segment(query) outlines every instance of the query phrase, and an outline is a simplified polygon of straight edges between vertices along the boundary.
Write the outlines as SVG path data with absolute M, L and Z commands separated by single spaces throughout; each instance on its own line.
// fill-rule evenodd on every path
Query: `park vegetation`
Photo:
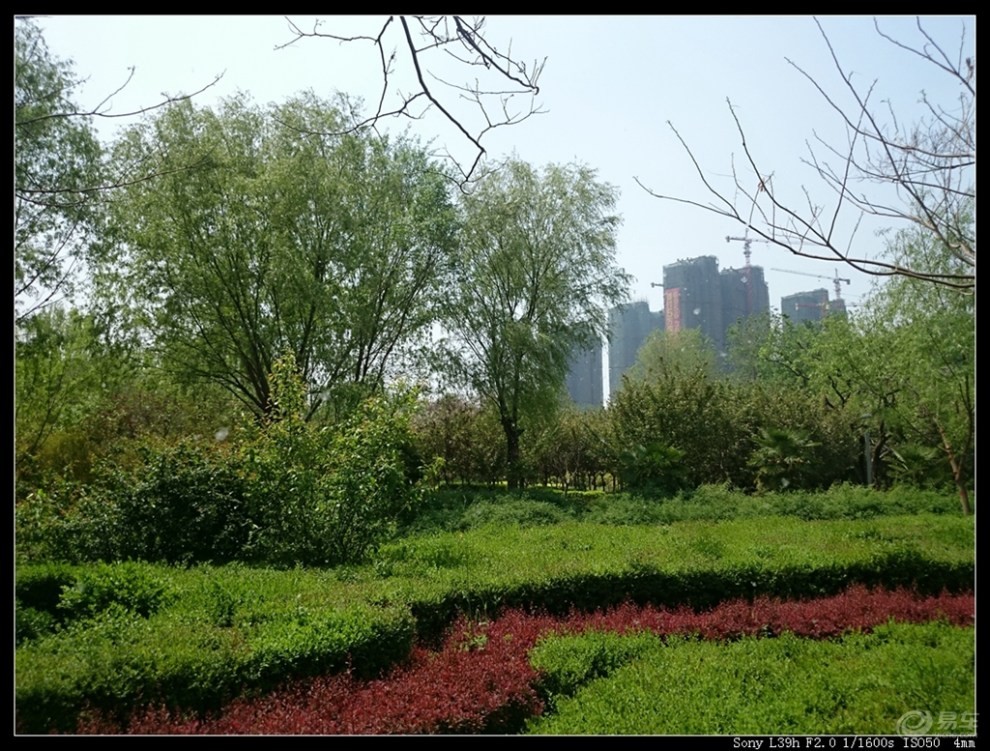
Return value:
M 383 137 L 356 126 L 353 102 L 306 93 L 261 107 L 242 94 L 209 109 L 187 97 L 147 111 L 104 145 L 72 99 L 73 66 L 50 55 L 35 23 L 15 23 L 15 417 L 16 707 L 19 732 L 256 733 L 474 732 L 731 733 L 891 732 L 897 718 L 911 711 L 972 713 L 975 444 L 975 295 L 900 274 L 878 286 L 856 314 L 800 325 L 774 313 L 738 322 L 723 354 L 695 332 L 655 333 L 607 407 L 584 411 L 569 402 L 563 386 L 571 354 L 607 336 L 607 309 L 627 298 L 629 278 L 616 262 L 617 193 L 586 164 L 531 165 L 513 158 L 464 182 L 409 135 Z M 890 262 L 958 273 L 960 260 L 935 235 L 913 227 L 886 238 Z M 697 695 L 667 696 L 663 674 L 698 672 Z M 654 725 L 634 724 L 643 697 L 666 706 Z M 732 670 L 743 689 L 719 695 L 719 677 Z M 797 672 L 760 671 L 785 653 Z M 720 717 L 689 711 L 707 703 L 732 708 Z M 828 662 L 833 669 L 808 680 L 812 666 Z M 934 670 L 918 684 L 921 659 Z M 975 227 L 972 204 L 959 217 Z M 424 708 L 423 695 L 449 697 Z

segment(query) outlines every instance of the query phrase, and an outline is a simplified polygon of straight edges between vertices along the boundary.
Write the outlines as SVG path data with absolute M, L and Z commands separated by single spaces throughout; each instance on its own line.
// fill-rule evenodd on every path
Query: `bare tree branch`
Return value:
M 164 93 L 162 100 L 154 104 L 127 112 L 115 113 L 102 109 L 112 98 L 123 90 L 130 83 L 136 69 L 131 65 L 126 81 L 90 110 L 69 111 L 45 114 L 34 118 L 17 121 L 15 127 L 21 128 L 33 125 L 46 120 L 65 118 L 88 117 L 117 118 L 135 117 L 176 103 L 190 99 L 204 92 L 218 83 L 222 78 L 224 73 L 217 74 L 212 81 L 196 91 L 189 94 L 169 95 Z
M 975 235 L 975 57 L 963 56 L 966 40 L 963 27 L 957 59 L 952 59 L 917 20 L 917 28 L 924 40 L 920 48 L 900 41 L 883 32 L 875 19 L 875 28 L 880 38 L 947 73 L 961 88 L 957 106 L 951 110 L 930 101 L 923 91 L 921 100 L 928 112 L 907 130 L 901 126 L 890 102 L 880 111 L 872 102 L 877 80 L 862 90 L 854 84 L 852 75 L 842 65 L 827 34 L 815 18 L 835 68 L 854 104 L 844 106 L 824 85 L 792 60 L 784 59 L 813 85 L 846 127 L 847 144 L 840 148 L 813 134 L 815 143 L 807 143 L 808 156 L 801 160 L 835 196 L 831 208 L 816 205 L 805 187 L 806 208 L 793 207 L 764 175 L 769 173 L 755 159 L 732 103 L 728 103 L 749 168 L 759 179 L 756 191 L 743 186 L 733 166 L 734 197 L 731 201 L 711 184 L 681 134 L 670 125 L 714 202 L 708 204 L 657 193 L 635 179 L 653 197 L 692 205 L 737 221 L 762 239 L 802 257 L 840 262 L 873 276 L 907 276 L 970 293 L 975 289 L 976 240 Z M 955 264 L 954 268 L 912 268 L 851 254 L 855 233 L 866 215 L 919 226 L 932 235 Z M 846 242 L 839 242 L 840 218 L 850 215 L 854 223 Z M 738 203 L 742 201 L 750 216 L 745 219 Z M 830 156 L 838 160 L 838 167 L 827 161 Z
M 513 56 L 510 45 L 503 54 L 486 38 L 484 17 L 470 21 L 461 16 L 397 16 L 402 35 L 389 40 L 396 17 L 390 16 L 376 35 L 346 36 L 320 31 L 321 21 L 315 22 L 312 31 L 305 31 L 290 19 L 286 19 L 293 38 L 275 49 L 283 49 L 306 38 L 328 39 L 342 43 L 369 43 L 377 49 L 381 64 L 381 87 L 376 108 L 372 114 L 357 117 L 338 133 L 323 135 L 343 135 L 367 127 L 376 127 L 384 118 L 399 117 L 422 118 L 431 110 L 437 110 L 471 147 L 473 157 L 466 161 L 453 157 L 448 146 L 441 155 L 453 163 L 460 174 L 459 182 L 461 186 L 478 177 L 477 169 L 486 152 L 482 140 L 488 132 L 498 127 L 517 124 L 542 111 L 535 101 L 539 91 L 538 80 L 546 61 L 536 61 L 530 66 Z M 476 77 L 472 83 L 455 84 L 436 71 L 442 62 L 431 55 L 439 52 L 463 66 L 483 68 L 484 86 Z M 401 50 L 408 63 L 405 73 L 415 79 L 415 87 L 409 94 L 394 90 L 395 62 Z M 517 97 L 524 97 L 528 103 L 516 113 L 511 110 L 509 102 Z M 454 109 L 455 102 L 468 102 L 476 113 L 468 115 Z M 413 106 L 418 100 L 426 104 L 422 111 L 413 110 Z M 385 104 L 389 94 L 398 99 L 394 106 Z M 446 97 L 443 92 L 449 89 L 458 93 L 452 98 Z M 434 89 L 427 80 L 437 82 L 443 89 Z M 491 116 L 494 110 L 500 113 L 496 119 Z

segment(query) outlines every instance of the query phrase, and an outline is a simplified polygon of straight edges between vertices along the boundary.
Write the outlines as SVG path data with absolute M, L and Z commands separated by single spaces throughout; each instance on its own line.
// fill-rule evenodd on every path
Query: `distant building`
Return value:
M 613 396 L 621 386 L 622 376 L 635 364 L 639 350 L 652 332 L 665 329 L 665 317 L 663 312 L 653 312 L 646 301 L 637 301 L 612 308 L 609 313 L 610 338 L 608 351 L 609 395 Z
M 567 392 L 574 403 L 580 408 L 596 408 L 603 405 L 603 345 L 599 343 L 590 348 L 577 350 L 572 354 L 571 365 L 565 383 Z
M 769 310 L 769 291 L 762 267 L 749 265 L 740 269 L 730 268 L 719 271 L 717 257 L 704 256 L 680 261 L 663 267 L 666 330 L 672 332 L 697 328 L 713 345 L 717 353 L 724 355 L 727 346 L 729 329 L 748 317 Z
M 698 329 L 713 342 L 718 352 L 724 351 L 724 336 L 722 290 L 717 258 L 712 255 L 687 260 L 683 260 L 663 267 L 665 329 L 671 333 L 687 329 Z
M 830 311 L 830 307 L 827 289 L 822 288 L 799 293 L 781 298 L 781 314 L 796 323 L 807 321 L 821 321 Z M 845 308 L 843 303 L 841 312 L 845 313 Z
M 752 315 L 769 311 L 769 290 L 764 275 L 763 268 L 759 266 L 750 266 L 740 269 L 728 268 L 720 272 L 721 284 L 723 337 L 723 342 L 727 342 L 729 328 Z
M 837 298 L 828 303 L 828 314 L 831 315 L 846 316 L 848 312 L 845 301 L 841 298 Z

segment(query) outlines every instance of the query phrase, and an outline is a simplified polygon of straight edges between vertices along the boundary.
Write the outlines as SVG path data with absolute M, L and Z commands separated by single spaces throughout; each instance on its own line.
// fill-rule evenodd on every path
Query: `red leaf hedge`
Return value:
M 852 630 L 865 630 L 888 621 L 921 622 L 942 619 L 959 626 L 973 624 L 976 603 L 972 593 L 922 597 L 902 588 L 893 591 L 855 586 L 838 595 L 803 601 L 783 601 L 766 597 L 725 602 L 705 612 L 625 604 L 603 612 L 573 613 L 563 618 L 511 609 L 492 621 L 477 622 L 462 617 L 452 626 L 439 652 L 416 647 L 407 662 L 379 680 L 359 681 L 348 673 L 295 682 L 263 697 L 240 699 L 228 705 L 220 715 L 202 719 L 164 708 L 150 708 L 133 716 L 125 728 L 96 713 L 80 719 L 78 734 L 243 734 L 266 735 L 297 734 L 338 734 L 511 733 L 520 729 L 526 717 L 541 713 L 543 705 L 534 688 L 538 675 L 528 662 L 528 653 L 541 635 L 551 631 L 578 633 L 589 629 L 623 632 L 645 630 L 660 634 L 696 634 L 709 639 L 732 639 L 747 635 L 771 636 L 786 631 L 813 638 L 833 637 Z

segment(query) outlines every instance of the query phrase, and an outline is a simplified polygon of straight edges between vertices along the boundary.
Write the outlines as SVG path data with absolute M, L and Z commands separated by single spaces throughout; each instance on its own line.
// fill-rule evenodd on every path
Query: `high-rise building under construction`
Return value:
M 829 313 L 829 306 L 828 291 L 823 288 L 781 297 L 781 314 L 795 323 L 809 321 L 820 321 Z
M 769 293 L 762 267 L 748 265 L 741 269 L 730 268 L 719 271 L 717 257 L 704 256 L 680 261 L 663 267 L 666 330 L 672 332 L 688 329 L 699 329 L 713 343 L 718 353 L 726 350 L 728 328 L 749 316 L 769 310 Z

